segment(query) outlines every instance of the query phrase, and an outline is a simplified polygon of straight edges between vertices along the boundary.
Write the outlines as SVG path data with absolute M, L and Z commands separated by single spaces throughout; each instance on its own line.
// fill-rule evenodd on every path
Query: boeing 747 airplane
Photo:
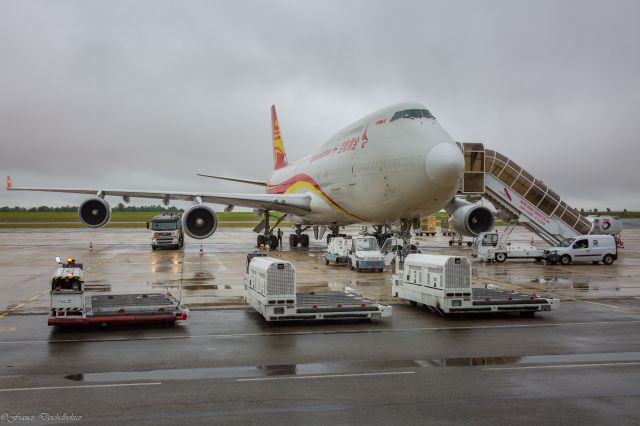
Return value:
M 473 236 L 493 228 L 494 220 L 490 209 L 455 198 L 465 167 L 463 155 L 459 147 L 425 106 L 418 103 L 401 103 L 381 109 L 338 131 L 314 153 L 290 164 L 285 152 L 275 107 L 271 107 L 273 147 L 273 172 L 266 181 L 261 181 L 206 175 L 201 176 L 230 180 L 265 187 L 265 194 L 156 191 L 141 190 L 13 187 L 9 178 L 6 189 L 86 194 L 93 196 L 79 206 L 79 220 L 89 227 L 101 227 L 109 221 L 111 210 L 105 196 L 120 196 L 127 203 L 131 197 L 160 199 L 166 204 L 173 200 L 191 201 L 195 204 L 183 214 L 184 229 L 193 239 L 209 238 L 216 230 L 218 221 L 215 212 L 207 203 L 227 205 L 227 212 L 235 206 L 251 207 L 264 214 L 265 219 L 258 228 L 258 245 L 266 243 L 275 248 L 277 241 L 269 222 L 269 211 L 283 212 L 296 228 L 289 241 L 291 246 L 309 246 L 309 236 L 303 232 L 311 226 L 329 228 L 335 236 L 341 225 L 358 224 L 374 225 L 377 233 L 381 233 L 384 225 L 400 222 L 400 229 L 406 234 L 416 220 L 444 208 L 450 213 L 457 231 L 462 235 Z

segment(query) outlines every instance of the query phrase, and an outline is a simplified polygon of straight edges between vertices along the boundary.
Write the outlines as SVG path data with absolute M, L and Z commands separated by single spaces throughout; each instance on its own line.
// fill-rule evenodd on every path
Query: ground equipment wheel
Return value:
M 564 266 L 569 265 L 571 262 L 571 257 L 568 255 L 564 255 L 560 257 L 560 263 Z
M 502 263 L 505 261 L 507 257 L 506 253 L 497 253 L 496 252 L 495 257 L 496 262 L 501 263 Z
M 608 254 L 604 256 L 602 262 L 606 265 L 611 265 L 614 261 L 614 257 L 610 254 Z

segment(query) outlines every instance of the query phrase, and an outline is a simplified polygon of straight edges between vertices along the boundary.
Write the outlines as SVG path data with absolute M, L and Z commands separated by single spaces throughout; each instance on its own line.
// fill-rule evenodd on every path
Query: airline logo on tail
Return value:
M 285 153 L 281 136 L 276 112 L 275 105 L 272 105 L 271 109 L 272 129 L 273 144 L 274 162 L 274 171 L 287 166 L 286 154 Z
M 10 176 L 7 176 L 6 181 L 6 189 L 11 189 L 12 187 L 12 181 Z

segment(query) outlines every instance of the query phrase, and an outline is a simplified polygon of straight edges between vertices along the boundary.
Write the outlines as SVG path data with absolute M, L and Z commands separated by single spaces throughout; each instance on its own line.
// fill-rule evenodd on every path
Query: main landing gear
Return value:
M 270 227 L 270 211 L 267 210 L 263 212 L 264 217 L 263 221 L 254 228 L 254 231 L 259 232 L 263 230 L 263 234 L 257 236 L 257 248 L 263 248 L 268 245 L 270 249 L 274 250 L 278 248 L 279 244 L 278 237 L 273 234 L 273 230 L 283 221 L 286 216 L 286 214 L 279 217 L 274 225 Z

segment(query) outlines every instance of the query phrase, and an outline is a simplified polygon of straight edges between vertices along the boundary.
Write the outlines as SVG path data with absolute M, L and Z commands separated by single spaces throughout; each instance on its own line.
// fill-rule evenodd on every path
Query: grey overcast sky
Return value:
M 640 1 L 511 1 L 184 1 L 0 1 L 0 171 L 13 177 L 14 185 L 236 192 L 256 192 L 259 188 L 195 177 L 195 172 L 265 179 L 272 167 L 269 106 L 277 105 L 285 147 L 290 161 L 309 154 L 338 129 L 376 109 L 399 101 L 414 100 L 424 103 L 457 141 L 478 141 L 509 156 L 556 191 L 575 208 L 640 209 L 639 169 L 640 91 Z M 11 193 L 0 190 L 0 205 L 79 204 L 82 195 Z

